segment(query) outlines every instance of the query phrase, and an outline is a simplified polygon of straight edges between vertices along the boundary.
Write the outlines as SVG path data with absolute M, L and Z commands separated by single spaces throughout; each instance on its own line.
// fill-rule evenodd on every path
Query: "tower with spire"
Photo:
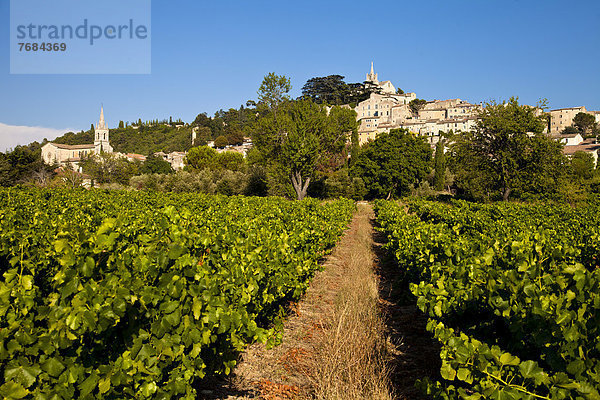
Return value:
M 378 77 L 378 76 L 375 72 L 374 74 L 374 69 L 373 62 L 371 62 L 371 68 L 370 73 L 367 73 L 366 77 L 366 81 L 368 82 L 372 82 L 373 84 L 377 85 L 379 84 Z
M 94 150 L 95 154 L 99 154 L 102 152 L 112 153 L 113 149 L 109 143 L 109 130 L 106 124 L 104 117 L 103 106 L 101 106 L 101 110 L 100 117 L 99 121 L 94 130 L 95 131 Z

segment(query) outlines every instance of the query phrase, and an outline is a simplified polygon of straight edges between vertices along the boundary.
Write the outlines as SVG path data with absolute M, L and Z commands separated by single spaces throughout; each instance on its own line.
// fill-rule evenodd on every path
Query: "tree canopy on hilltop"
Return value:
M 344 82 L 344 76 L 338 75 L 330 75 L 323 77 L 317 77 L 309 79 L 302 88 L 302 98 L 309 98 L 314 102 L 320 104 L 339 105 L 357 103 L 362 101 L 368 99 L 371 93 L 380 91 L 379 87 L 368 82 L 362 83 L 348 83 Z

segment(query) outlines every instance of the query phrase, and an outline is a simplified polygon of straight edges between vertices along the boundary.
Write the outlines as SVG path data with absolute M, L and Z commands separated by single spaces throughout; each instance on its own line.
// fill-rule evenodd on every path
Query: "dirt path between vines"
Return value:
M 333 251 L 323 262 L 324 270 L 317 273 L 303 299 L 292 307 L 293 311 L 285 322 L 282 344 L 269 350 L 263 344 L 254 344 L 247 349 L 233 374 L 227 381 L 205 385 L 201 390 L 201 399 L 224 399 L 231 400 L 254 399 L 276 400 L 313 399 L 349 400 L 356 399 L 424 399 L 414 387 L 415 380 L 427 376 L 435 376 L 439 370 L 439 349 L 424 328 L 426 319 L 413 305 L 404 306 L 397 302 L 398 295 L 394 290 L 398 267 L 387 261 L 382 245 L 385 238 L 374 230 L 374 215 L 370 204 L 360 204 L 349 227 Z

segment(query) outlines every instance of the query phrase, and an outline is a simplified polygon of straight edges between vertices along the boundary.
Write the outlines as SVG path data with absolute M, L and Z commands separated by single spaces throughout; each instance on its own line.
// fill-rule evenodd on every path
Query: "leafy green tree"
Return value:
M 110 183 L 117 183 L 123 185 L 127 185 L 131 177 L 137 175 L 139 171 L 138 163 L 130 162 L 125 158 L 119 157 L 114 153 L 103 153 L 99 155 L 94 155 L 86 159 L 81 161 L 80 165 L 84 173 L 90 175 L 93 180 L 99 184 Z
M 310 99 L 319 104 L 341 105 L 360 102 L 368 98 L 371 91 L 367 89 L 365 85 L 360 83 L 352 84 L 348 84 L 343 80 L 345 76 L 337 75 L 330 75 L 325 77 L 316 77 L 308 80 L 302 89 L 302 97 Z
M 358 129 L 357 114 L 353 109 L 337 106 L 335 106 L 330 109 L 327 119 L 328 128 L 325 132 L 325 136 L 321 139 L 322 143 L 322 147 L 321 152 L 324 152 L 321 158 L 322 162 L 319 167 L 320 171 L 325 172 L 332 172 L 348 164 L 348 150 L 352 150 L 356 144 L 358 147 Z
M 581 151 L 576 151 L 573 155 L 571 159 L 571 166 L 573 173 L 578 179 L 583 180 L 592 178 L 594 173 L 594 160 L 592 154 Z
M 206 146 L 208 142 L 209 141 L 210 141 L 212 137 L 212 133 L 210 128 L 206 126 L 199 126 L 201 127 L 196 127 L 196 138 L 194 143 L 192 144 L 195 146 Z
M 124 121 L 120 120 L 119 123 L 118 128 L 120 129 L 124 129 L 125 127 Z
M 441 139 L 436 145 L 435 155 L 434 162 L 435 168 L 434 183 L 434 189 L 440 191 L 444 189 L 446 169 L 446 166 L 444 150 L 444 143 Z
M 298 200 L 302 200 L 306 195 L 316 165 L 319 160 L 321 143 L 320 139 L 327 134 L 326 114 L 324 110 L 311 101 L 297 101 L 290 104 L 287 110 L 289 116 L 285 141 L 282 143 L 280 162 L 287 167 Z
M 563 153 L 563 145 L 559 142 L 549 137 L 545 134 L 539 134 L 528 138 L 528 144 L 522 157 L 521 182 L 518 188 L 522 195 L 531 194 L 549 198 L 554 197 L 561 189 L 569 179 L 568 174 L 568 159 Z
M 229 129 L 226 135 L 227 140 L 229 145 L 233 145 L 235 146 L 243 144 L 244 137 L 244 133 L 243 131 L 239 129 L 234 127 L 234 128 Z
M 396 90 L 396 94 L 400 94 L 401 95 L 406 93 L 400 88 L 397 88 Z
M 585 134 L 591 133 L 595 130 L 596 126 L 595 118 L 593 115 L 586 113 L 580 112 L 573 118 L 573 126 L 577 128 L 580 133 Z
M 565 135 L 574 135 L 580 133 L 579 129 L 573 126 L 566 126 L 560 133 L 560 134 Z
M 244 172 L 246 169 L 246 165 L 244 157 L 241 153 L 236 152 L 232 151 L 224 151 L 226 152 L 219 153 L 214 160 L 214 164 L 215 168 L 223 170 L 240 171 Z
M 214 146 L 217 148 L 225 148 L 229 143 L 227 139 L 224 135 L 221 135 L 217 137 L 214 142 Z
M 271 110 L 276 110 L 279 105 L 286 100 L 290 100 L 288 94 L 292 87 L 290 79 L 285 76 L 279 76 L 272 72 L 265 76 L 257 93 L 259 102 L 263 104 Z
M 427 102 L 426 100 L 422 99 L 414 99 L 409 102 L 409 107 L 411 111 L 414 115 L 417 115 L 420 110 L 424 107 Z
M 388 133 L 380 133 L 375 140 L 367 144 L 361 151 L 352 169 L 353 175 L 362 179 L 367 191 L 366 198 L 390 198 L 409 194 L 411 189 L 422 180 L 426 178 L 431 168 L 432 150 L 423 137 L 417 137 L 404 129 L 393 129 Z
M 457 184 L 464 190 L 475 197 L 489 197 L 492 193 L 500 192 L 502 199 L 507 201 L 514 189 L 526 190 L 531 187 L 533 177 L 553 176 L 562 167 L 564 159 L 561 152 L 561 145 L 542 133 L 545 126 L 545 119 L 535 116 L 535 108 L 519 105 L 517 98 L 513 97 L 507 102 L 497 103 L 493 101 L 485 105 L 478 115 L 478 120 L 475 130 L 456 136 L 451 147 L 453 171 L 456 175 Z
M 218 153 L 214 149 L 207 146 L 198 146 L 200 147 L 195 147 L 189 150 L 186 155 L 185 164 L 191 168 L 200 170 L 203 169 L 210 168 L 214 165 L 214 161 Z
M 159 156 L 153 155 L 148 156 L 141 166 L 139 172 L 143 174 L 166 174 L 175 173 L 170 163 Z
M 197 115 L 195 119 L 192 124 L 196 126 L 203 126 L 210 127 L 211 123 L 211 119 L 205 112 Z
M 55 143 L 74 145 L 93 143 L 94 141 L 94 130 L 86 131 L 81 131 L 77 133 L 68 132 L 61 136 L 52 141 Z
M 367 99 L 370 97 L 371 93 L 381 94 L 382 92 L 382 88 L 378 85 L 377 85 L 372 82 L 366 81 L 362 83 L 362 92 L 367 96 L 363 99 Z
M 25 146 L 17 146 L 13 149 L 4 153 L 0 153 L 0 186 L 12 186 L 21 183 L 25 183 L 35 179 L 35 175 L 40 171 L 44 171 L 51 174 L 54 167 L 45 164 L 41 157 L 41 145 L 37 141 Z
M 265 165 L 269 167 L 270 177 L 270 187 L 291 183 L 297 199 L 305 198 L 310 183 L 316 175 L 316 169 L 327 170 L 346 163 L 345 157 L 339 157 L 345 149 L 345 145 L 355 120 L 350 123 L 350 113 L 336 109 L 329 117 L 324 107 L 306 99 L 281 103 L 278 113 L 271 111 L 266 113 L 258 118 L 253 126 L 252 133 L 253 142 L 259 155 L 252 155 L 253 159 L 261 159 Z M 286 188 L 282 187 L 280 193 L 284 194 Z

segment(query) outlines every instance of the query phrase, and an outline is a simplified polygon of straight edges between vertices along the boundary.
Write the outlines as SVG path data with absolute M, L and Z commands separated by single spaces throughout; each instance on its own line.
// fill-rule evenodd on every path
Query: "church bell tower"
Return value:
M 109 143 L 109 130 L 106 125 L 103 110 L 103 106 L 101 106 L 101 110 L 100 117 L 99 121 L 95 128 L 94 152 L 99 155 L 101 152 L 112 153 L 113 150 Z
M 372 63 L 371 61 L 371 67 L 370 74 L 369 72 L 366 76 L 366 80 L 367 82 L 371 82 L 376 85 L 380 84 L 379 83 L 378 78 L 378 74 L 374 73 L 373 61 Z

